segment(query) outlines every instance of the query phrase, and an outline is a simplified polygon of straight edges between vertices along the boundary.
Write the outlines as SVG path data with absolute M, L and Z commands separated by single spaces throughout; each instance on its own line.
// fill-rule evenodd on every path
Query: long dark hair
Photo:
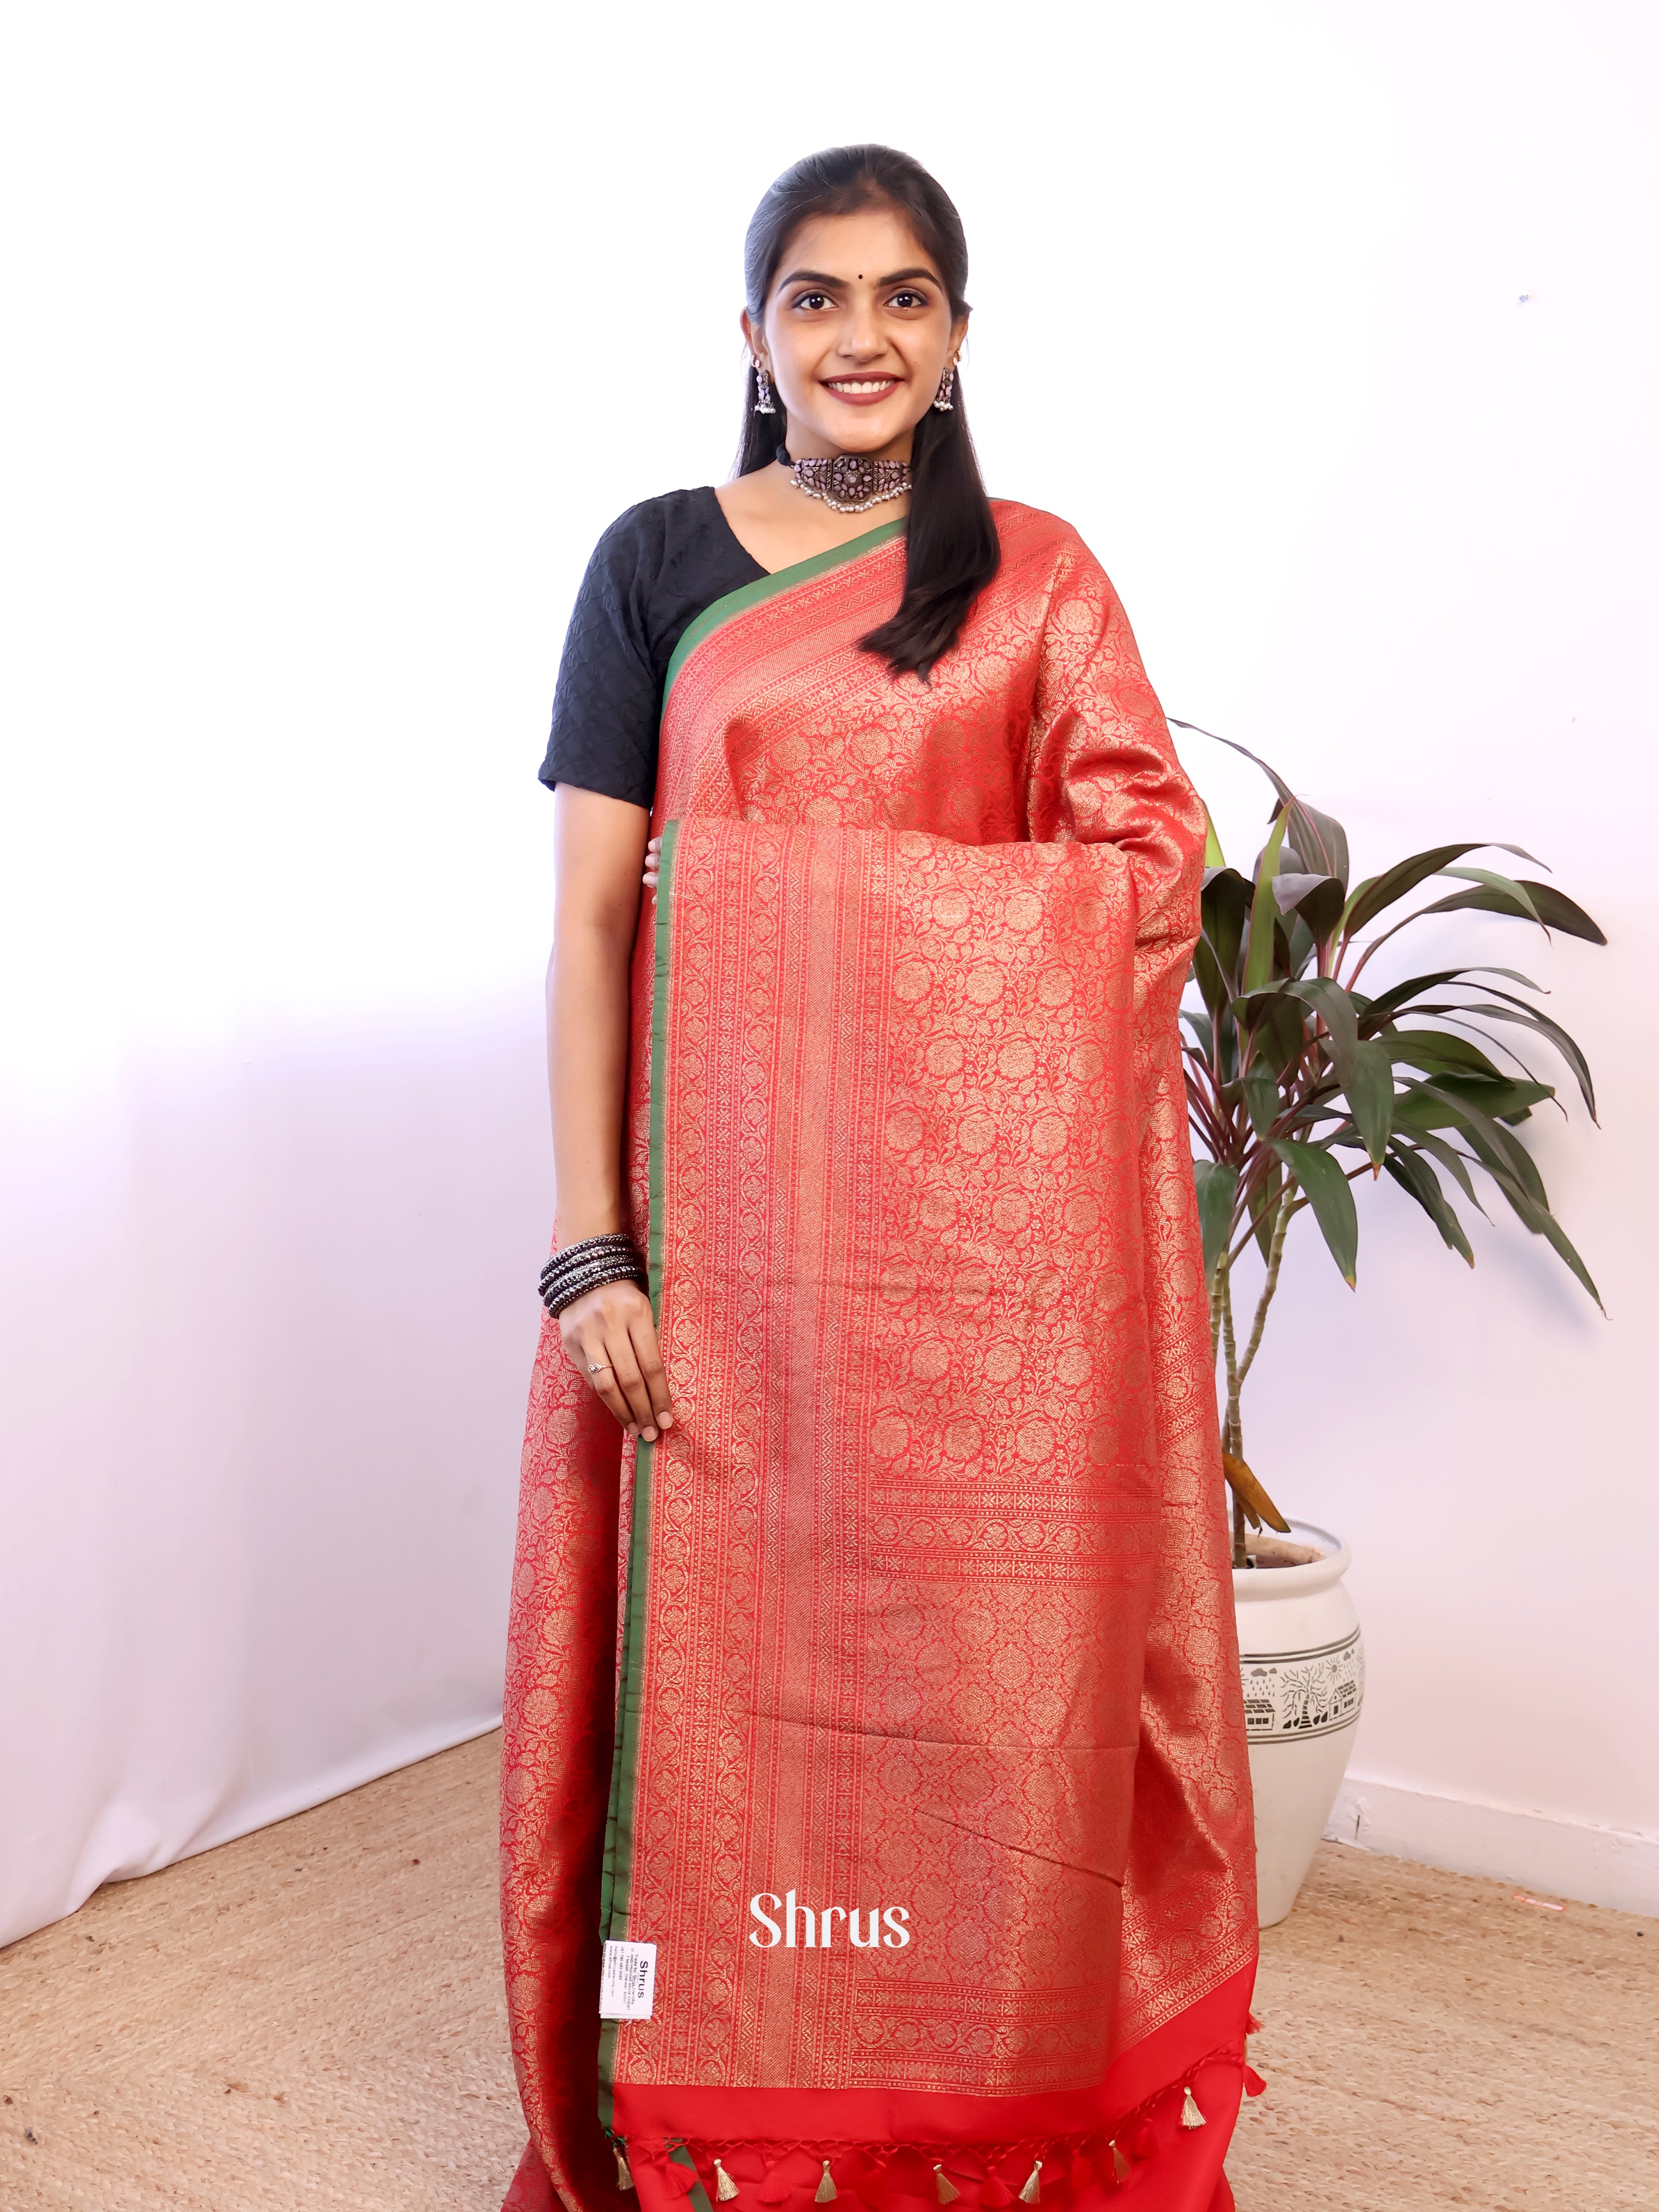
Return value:
M 926 681 L 933 665 L 953 647 L 977 595 L 997 573 L 1000 551 L 995 526 L 969 434 L 958 373 L 949 412 L 929 409 L 914 430 L 903 597 L 895 617 L 859 641 L 862 648 L 884 655 L 896 676 L 913 670 Z M 872 204 L 887 203 L 906 219 L 945 281 L 953 319 L 966 315 L 967 246 L 962 222 L 953 203 L 932 175 L 910 156 L 884 145 L 866 144 L 826 149 L 802 159 L 777 179 L 761 200 L 747 230 L 744 254 L 746 305 L 758 324 L 787 245 L 802 223 L 815 217 L 844 215 Z M 745 412 L 737 468 L 744 475 L 773 463 L 784 436 L 781 415 L 757 416 L 757 380 L 752 366 L 747 373 Z

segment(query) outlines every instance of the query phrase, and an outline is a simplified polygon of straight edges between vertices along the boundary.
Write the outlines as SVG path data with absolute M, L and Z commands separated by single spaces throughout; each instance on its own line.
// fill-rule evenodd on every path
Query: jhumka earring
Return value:
M 753 411 L 759 415 L 774 415 L 776 411 L 773 400 L 767 371 L 757 358 L 751 355 L 751 362 L 756 374 L 757 396 Z
M 938 411 L 952 411 L 952 400 L 951 397 L 957 365 L 952 360 L 945 368 L 937 392 L 932 404 Z

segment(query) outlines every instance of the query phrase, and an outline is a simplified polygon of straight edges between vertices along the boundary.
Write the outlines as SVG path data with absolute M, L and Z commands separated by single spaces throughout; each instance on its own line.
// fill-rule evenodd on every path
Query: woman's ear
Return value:
M 751 356 L 770 372 L 770 367 L 763 328 L 751 319 L 749 311 L 745 307 L 740 313 L 740 326 L 744 338 Z

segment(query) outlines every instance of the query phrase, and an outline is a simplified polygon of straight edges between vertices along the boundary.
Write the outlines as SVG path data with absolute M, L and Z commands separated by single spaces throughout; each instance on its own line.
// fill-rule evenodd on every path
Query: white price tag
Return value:
M 618 2021 L 649 2020 L 653 2013 L 657 1947 L 653 1942 L 607 1940 L 604 1942 L 599 2012 L 601 2019 Z

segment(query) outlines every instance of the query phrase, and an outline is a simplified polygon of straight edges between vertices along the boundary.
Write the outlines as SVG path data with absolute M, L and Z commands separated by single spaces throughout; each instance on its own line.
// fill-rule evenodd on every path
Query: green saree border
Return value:
M 664 708 L 678 676 L 687 659 L 704 641 L 727 621 L 782 592 L 805 583 L 872 550 L 905 530 L 904 517 L 879 526 L 844 544 L 763 576 L 714 601 L 689 624 L 670 660 L 664 684 Z
M 601 1884 L 599 1921 L 601 1940 L 626 1940 L 631 1893 L 632 1849 L 649 1565 L 649 1544 L 654 1449 L 641 1440 L 636 1446 L 616 1731 Z M 665 1068 L 669 1016 L 673 871 L 679 824 L 671 822 L 664 829 L 655 913 L 649 1121 L 649 1212 L 647 1265 L 653 1316 L 661 1323 L 665 1142 Z M 600 2119 L 608 2131 L 611 2127 L 617 2021 L 603 2021 L 600 2027 L 599 2067 Z

